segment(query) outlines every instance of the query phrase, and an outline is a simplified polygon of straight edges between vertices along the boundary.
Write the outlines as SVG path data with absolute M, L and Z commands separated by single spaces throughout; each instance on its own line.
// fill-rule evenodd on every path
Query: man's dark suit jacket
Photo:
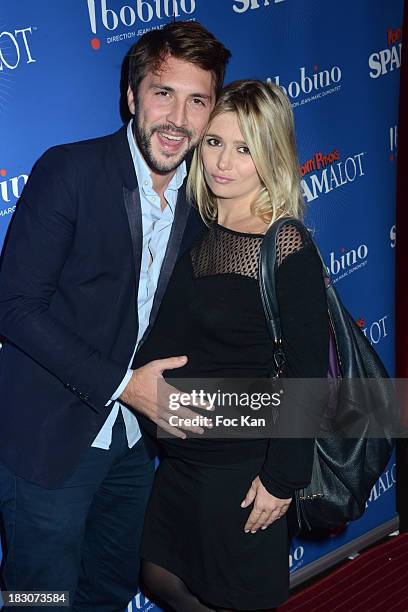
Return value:
M 45 487 L 57 487 L 73 470 L 84 452 L 92 443 L 112 407 L 105 405 L 119 385 L 125 374 L 135 345 L 138 330 L 137 297 L 142 245 L 142 227 L 139 191 L 124 126 L 115 134 L 97 139 L 52 148 L 40 158 L 33 170 L 11 224 L 0 272 L 0 335 L 5 339 L 0 355 L 0 460 L 20 476 Z M 149 333 L 178 255 L 189 247 L 201 227 L 197 213 L 187 204 L 184 185 L 179 191 L 174 220 L 145 337 Z

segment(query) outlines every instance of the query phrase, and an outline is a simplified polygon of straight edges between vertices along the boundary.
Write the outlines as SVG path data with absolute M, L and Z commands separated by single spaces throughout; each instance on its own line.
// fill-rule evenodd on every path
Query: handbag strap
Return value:
M 288 225 L 297 229 L 300 234 L 302 239 L 312 243 L 322 263 L 323 273 L 327 283 L 329 276 L 322 257 L 315 243 L 311 238 L 309 231 L 302 222 L 295 218 L 287 217 L 282 217 L 274 222 L 267 231 L 263 239 L 260 252 L 258 275 L 259 279 L 261 297 L 266 318 L 267 326 L 274 343 L 274 360 L 278 376 L 281 372 L 285 362 L 285 358 L 282 347 L 282 336 L 276 284 L 277 254 L 277 238 L 282 227 Z

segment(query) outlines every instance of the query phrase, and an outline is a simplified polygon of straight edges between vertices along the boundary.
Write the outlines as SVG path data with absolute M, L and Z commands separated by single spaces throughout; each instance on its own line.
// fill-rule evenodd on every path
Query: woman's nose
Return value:
M 232 163 L 231 152 L 226 149 L 225 149 L 221 151 L 219 156 L 217 166 L 222 170 L 230 170 L 232 166 Z

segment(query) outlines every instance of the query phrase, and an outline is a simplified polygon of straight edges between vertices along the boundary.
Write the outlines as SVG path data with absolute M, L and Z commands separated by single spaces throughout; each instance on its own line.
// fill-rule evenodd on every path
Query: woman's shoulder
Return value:
M 305 226 L 299 227 L 299 222 L 288 219 L 279 229 L 276 238 L 277 261 L 279 266 L 291 255 L 304 253 L 305 254 L 310 251 L 314 251 L 313 242 L 308 230 Z

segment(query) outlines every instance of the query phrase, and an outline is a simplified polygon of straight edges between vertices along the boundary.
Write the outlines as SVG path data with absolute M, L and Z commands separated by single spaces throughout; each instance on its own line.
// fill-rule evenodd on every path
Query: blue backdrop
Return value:
M 394 374 L 394 273 L 397 118 L 403 0 L 374 3 L 370 0 L 344 0 L 340 3 L 317 0 L 130 0 L 18 0 L 2 0 L 0 20 L 0 245 L 4 238 L 10 218 L 35 160 L 43 151 L 54 144 L 94 137 L 116 130 L 121 123 L 119 109 L 121 64 L 128 48 L 148 29 L 160 27 L 173 18 L 199 20 L 231 49 L 233 56 L 226 80 L 251 77 L 274 81 L 285 89 L 294 107 L 304 196 L 308 206 L 308 224 L 315 229 L 315 235 L 337 287 L 346 304 L 386 364 L 390 374 Z M 295 541 L 289 563 L 294 571 L 394 516 L 395 465 L 393 461 L 374 489 L 364 518 L 346 527 L 341 534 L 318 543 Z M 129 610 L 153 610 L 153 605 L 140 595 L 129 606 Z

